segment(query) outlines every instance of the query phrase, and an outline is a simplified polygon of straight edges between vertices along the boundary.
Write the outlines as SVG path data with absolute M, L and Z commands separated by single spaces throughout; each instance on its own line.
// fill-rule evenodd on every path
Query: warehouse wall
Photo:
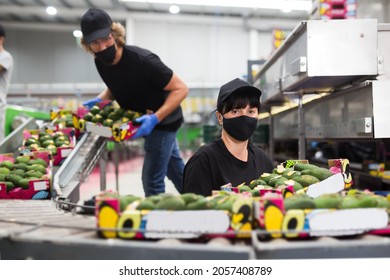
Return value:
M 131 43 L 151 50 L 158 54 L 163 61 L 177 72 L 190 85 L 200 86 L 209 85 L 216 86 L 230 79 L 246 75 L 247 67 L 246 63 L 249 58 L 249 31 L 240 23 L 220 24 L 216 22 L 209 24 L 201 24 L 193 22 L 179 24 L 167 21 L 161 22 L 138 19 L 133 23 Z M 15 62 L 12 84 L 44 83 L 95 83 L 101 81 L 95 69 L 91 55 L 84 52 L 79 46 L 71 31 L 22 30 L 9 28 L 7 34 L 6 49 L 13 54 Z M 271 32 L 264 32 L 258 37 L 259 43 L 259 58 L 268 56 L 271 50 Z

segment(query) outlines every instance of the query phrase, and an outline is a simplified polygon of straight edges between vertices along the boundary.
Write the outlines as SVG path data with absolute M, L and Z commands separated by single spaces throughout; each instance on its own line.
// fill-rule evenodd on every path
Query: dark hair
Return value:
M 225 101 L 221 103 L 217 109 L 218 113 L 219 112 L 223 115 L 233 109 L 245 108 L 248 104 L 251 108 L 257 108 L 260 113 L 260 101 L 258 97 L 251 92 L 247 92 L 243 91 L 238 91 L 229 96 Z

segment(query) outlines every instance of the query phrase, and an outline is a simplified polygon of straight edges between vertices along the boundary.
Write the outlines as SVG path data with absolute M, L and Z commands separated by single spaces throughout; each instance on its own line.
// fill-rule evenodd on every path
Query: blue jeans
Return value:
M 172 182 L 180 194 L 183 188 L 183 178 L 184 162 L 179 153 L 178 143 L 176 139 L 177 132 L 157 130 L 153 130 L 151 134 L 145 137 L 144 147 L 145 151 L 145 155 L 142 173 L 142 179 L 145 196 L 149 196 L 165 192 L 165 184 L 164 180 L 166 175 Z

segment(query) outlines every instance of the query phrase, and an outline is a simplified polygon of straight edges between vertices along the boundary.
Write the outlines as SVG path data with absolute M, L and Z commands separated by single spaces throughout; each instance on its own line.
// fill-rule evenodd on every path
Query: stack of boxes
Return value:
M 312 10 L 311 14 L 310 19 L 330 20 L 335 19 L 355 19 L 357 15 L 357 0 L 312 0 Z

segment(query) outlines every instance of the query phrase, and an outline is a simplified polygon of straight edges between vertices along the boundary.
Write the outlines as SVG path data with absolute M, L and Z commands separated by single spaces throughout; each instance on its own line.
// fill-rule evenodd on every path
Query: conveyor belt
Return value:
M 193 243 L 186 243 L 180 240 L 138 240 L 102 239 L 97 236 L 95 217 L 75 214 L 57 209 L 54 201 L 44 200 L 40 201 L 26 200 L 0 200 L 0 250 L 2 259 L 125 259 L 249 259 L 254 258 L 254 253 L 251 247 L 239 244 L 222 246 L 213 242 L 199 244 Z
M 72 152 L 58 170 L 54 169 L 52 200 L 0 200 L 0 259 L 143 259 L 282 259 L 323 258 L 349 258 L 390 257 L 390 238 L 386 236 L 371 235 L 367 234 L 345 238 L 320 237 L 307 240 L 297 240 L 273 239 L 265 241 L 261 239 L 254 233 L 251 240 L 245 242 L 241 240 L 231 241 L 214 239 L 210 241 L 200 240 L 136 240 L 104 239 L 97 237 L 96 218 L 92 216 L 86 216 L 63 210 L 76 210 L 75 206 L 59 207 L 58 202 L 65 201 L 77 204 L 80 194 L 80 185 L 89 174 L 103 153 L 106 143 L 105 139 L 91 134 L 85 133 Z
M 309 238 L 305 240 L 299 239 L 274 239 L 262 240 L 254 233 L 252 236 L 252 244 L 256 254 L 256 258 L 261 259 L 280 259 L 323 258 L 357 258 L 390 257 L 390 237 L 370 234 L 363 234 L 355 236 L 329 237 L 331 236 L 315 237 Z

